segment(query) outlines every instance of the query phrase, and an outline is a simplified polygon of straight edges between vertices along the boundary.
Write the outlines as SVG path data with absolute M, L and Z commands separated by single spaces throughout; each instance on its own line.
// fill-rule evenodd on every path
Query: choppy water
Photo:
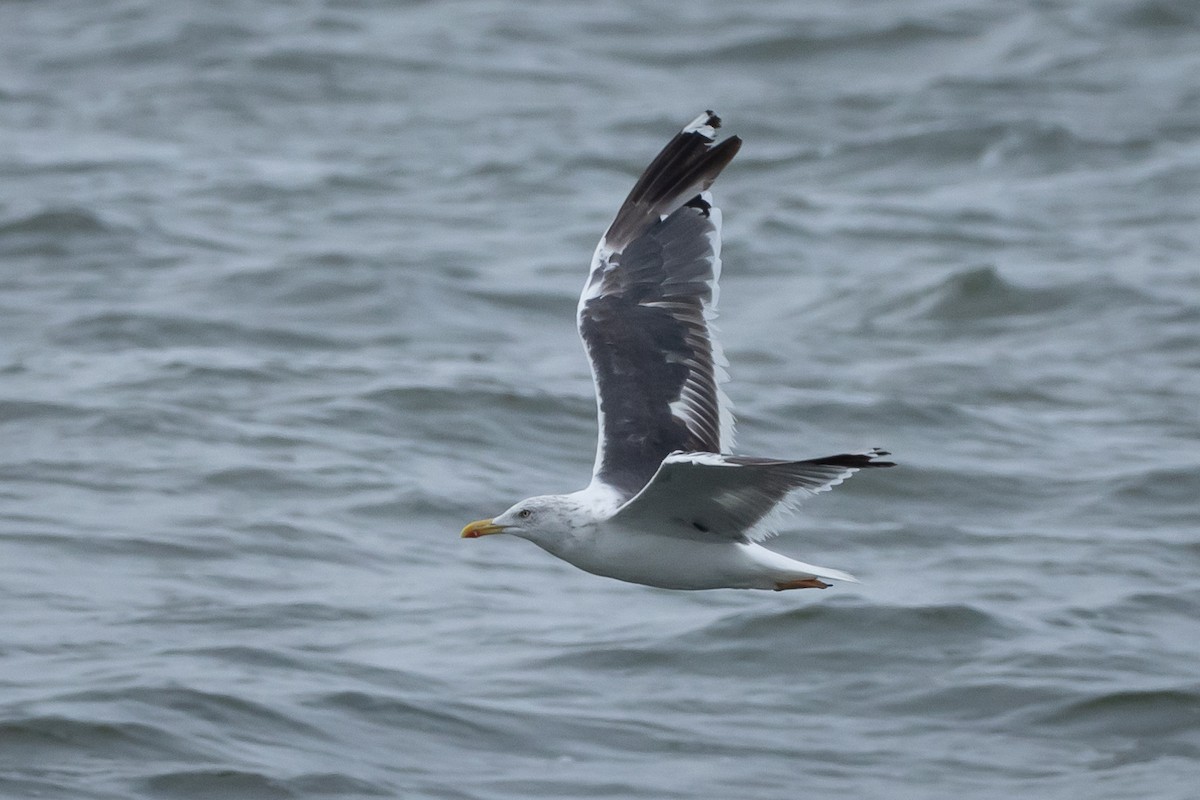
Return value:
M 1195 797 L 1200 758 L 1200 10 L 1190 0 L 685 3 L 302 2 L 185 4 L 93 0 L 0 4 L 0 796 L 19 798 L 356 797 L 519 798 L 1062 798 Z M 526 495 L 581 487 L 593 462 L 594 400 L 571 315 L 592 246 L 639 170 L 675 128 L 709 106 L 747 143 L 716 189 L 727 220 L 722 325 L 744 453 L 802 457 L 878 443 L 903 466 L 862 476 L 805 507 L 780 549 L 858 574 L 865 583 L 817 593 L 669 593 L 595 579 L 517 540 L 459 541 L 460 526 Z

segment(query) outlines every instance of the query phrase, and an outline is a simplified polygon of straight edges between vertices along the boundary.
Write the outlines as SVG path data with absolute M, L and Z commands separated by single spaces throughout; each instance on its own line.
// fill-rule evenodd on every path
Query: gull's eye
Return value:
M 523 509 L 518 512 L 518 516 L 523 519 L 527 519 L 532 516 L 533 512 L 529 509 Z

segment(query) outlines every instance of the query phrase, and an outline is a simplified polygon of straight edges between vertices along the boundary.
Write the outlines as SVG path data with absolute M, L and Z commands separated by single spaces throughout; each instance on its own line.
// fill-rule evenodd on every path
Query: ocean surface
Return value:
M 1195 798 L 1200 795 L 1200 5 L 1190 0 L 988 0 L 530 3 L 341 1 L 161 3 L 139 0 L 0 2 L 0 796 L 7 798 L 611 798 L 753 800 L 822 796 L 875 800 Z M 595 438 L 594 394 L 572 316 L 594 244 L 639 172 L 678 127 L 711 107 L 746 144 L 714 189 L 726 220 L 721 324 L 742 453 L 801 458 L 881 445 L 899 462 L 806 503 L 773 546 L 796 557 L 856 573 L 864 582 L 819 591 L 672 593 L 591 577 L 516 539 L 459 540 L 460 527 L 529 495 L 574 490 L 589 481 Z

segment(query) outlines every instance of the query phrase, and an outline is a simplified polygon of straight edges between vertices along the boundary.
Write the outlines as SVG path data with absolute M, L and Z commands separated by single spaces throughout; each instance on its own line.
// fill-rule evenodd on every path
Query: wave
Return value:
M 96 412 L 92 409 L 84 406 L 62 402 L 8 399 L 0 399 L 0 424 L 21 421 L 44 420 L 66 420 L 87 418 Z
M 321 740 L 327 738 L 320 728 L 308 724 L 294 715 L 282 712 L 276 707 L 224 692 L 209 691 L 183 686 L 129 686 L 125 687 L 85 690 L 54 697 L 54 703 L 93 704 L 133 705 L 140 710 L 138 716 L 143 719 L 160 717 L 168 720 L 178 713 L 222 730 L 285 730 L 292 734 L 302 734 Z
M 56 342 L 89 350 L 109 349 L 115 346 L 154 349 L 174 347 L 233 347 L 240 344 L 249 347 L 269 347 L 288 350 L 341 350 L 352 346 L 343 340 L 306 331 L 274 327 L 255 326 L 236 322 L 178 315 L 172 316 L 145 313 L 113 311 L 81 317 L 60 327 L 53 333 Z
M 28 763 L 50 763 L 83 750 L 93 757 L 112 758 L 136 758 L 140 759 L 193 757 L 197 755 L 195 745 L 178 736 L 167 727 L 140 722 L 81 719 L 63 715 L 36 715 L 24 717 L 10 717 L 0 722 L 0 741 L 4 742 L 6 758 L 19 756 Z
M 868 658 L 862 643 L 871 642 L 872 652 L 884 647 L 897 668 L 902 664 L 944 657 L 949 652 L 974 651 L 990 640 L 1011 637 L 1013 629 L 997 617 L 972 606 L 956 604 L 906 608 L 833 602 L 775 612 L 739 612 L 716 620 L 695 630 L 657 640 L 593 645 L 537 661 L 539 666 L 565 666 L 609 670 L 669 668 L 684 673 L 756 673 L 781 669 L 790 672 L 806 664 L 819 671 Z
M 1194 740 L 1195 755 L 1200 756 L 1200 739 L 1196 739 L 1197 722 L 1200 718 L 1200 689 L 1194 688 L 1119 689 L 1098 692 L 1060 703 L 1050 711 L 1037 715 L 1037 723 L 1077 737 L 1115 737 L 1126 739 L 1149 737 L 1160 739 L 1177 736 Z
M 219 603 L 215 598 L 193 599 L 187 603 L 172 603 L 147 613 L 131 617 L 132 621 L 139 624 L 193 625 L 204 628 L 255 630 L 275 630 L 290 627 L 302 627 L 324 623 L 370 623 L 377 619 L 377 614 L 359 607 L 305 601 L 287 602 L 258 602 L 239 604 Z M 236 586 L 242 589 L 238 578 L 214 578 L 209 581 L 224 589 Z M 262 579 L 260 585 L 274 585 L 270 580 Z M 225 556 L 234 555 L 232 548 Z M 252 547 L 244 548 L 253 551 Z
M 1154 305 L 1152 297 L 1111 277 L 1101 275 L 1087 281 L 1076 281 L 1041 287 L 1023 286 L 1005 278 L 995 266 L 984 265 L 957 271 L 945 277 L 936 285 L 907 291 L 882 306 L 879 311 L 933 321 L 961 323 L 1005 317 L 1044 314 L 1069 308 L 1077 312 L 1097 312 L 1104 308 L 1127 308 L 1132 305 Z
M 103 222 L 100 217 L 84 209 L 72 208 L 51 208 L 11 221 L 0 223 L 0 240 L 13 235 L 46 234 L 55 236 L 88 235 L 110 233 L 116 230 Z
M 143 789 L 157 796 L 189 798 L 214 797 L 251 797 L 266 800 L 284 800 L 302 796 L 288 786 L 286 781 L 259 771 L 220 766 L 207 769 L 191 769 L 165 772 L 138 780 Z
M 163 772 L 140 779 L 137 783 L 153 797 L 201 798 L 220 797 L 244 797 L 267 800 L 275 798 L 310 798 L 316 796 L 370 796 L 395 797 L 396 787 L 386 784 L 376 783 L 338 772 L 316 772 L 284 777 L 271 775 L 263 771 L 222 767 L 203 769 L 189 769 Z
M 1117 480 L 1109 495 L 1110 501 L 1119 506 L 1128 508 L 1130 504 L 1148 504 L 1158 512 L 1156 516 L 1172 508 L 1184 513 L 1194 521 L 1195 501 L 1200 494 L 1200 464 L 1190 463 L 1171 466 L 1148 466 L 1137 473 Z
M 1168 32 L 1173 29 L 1181 33 L 1192 31 L 1200 24 L 1200 6 L 1186 0 L 1141 0 L 1137 2 L 1126 2 L 1110 5 L 1103 4 L 1097 6 L 1094 12 L 1100 18 L 1116 28 L 1144 29 L 1156 33 Z
M 911 18 L 882 19 L 878 16 L 852 16 L 841 20 L 779 19 L 771 26 L 750 31 L 735 24 L 714 27 L 709 31 L 716 39 L 700 49 L 690 37 L 658 37 L 654 47 L 626 47 L 611 45 L 634 63 L 653 64 L 668 62 L 674 65 L 695 63 L 710 67 L 714 64 L 745 65 L 777 64 L 806 59 L 829 53 L 840 55 L 848 51 L 888 52 L 895 49 L 963 39 L 972 35 L 971 26 L 950 24 L 945 18 L 922 20 Z M 618 42 L 635 41 L 648 30 L 640 25 L 628 29 Z M 610 24 L 607 28 L 615 31 L 617 26 Z
M 23 217 L 0 222 L 0 253 L 10 256 L 43 256 L 62 258 L 83 250 L 110 250 L 119 243 L 125 243 L 131 234 L 125 228 L 105 222 L 99 215 L 83 208 L 62 207 L 45 209 Z
M 698 636 L 724 641 L 762 641 L 783 637 L 796 637 L 802 634 L 805 640 L 820 642 L 832 649 L 844 649 L 846 633 L 867 638 L 902 638 L 912 647 L 939 641 L 965 642 L 1007 637 L 1012 633 L 1011 627 L 992 614 L 967 604 L 950 604 L 906 607 L 838 603 L 800 607 L 766 614 L 758 612 L 740 612 L 706 626 Z

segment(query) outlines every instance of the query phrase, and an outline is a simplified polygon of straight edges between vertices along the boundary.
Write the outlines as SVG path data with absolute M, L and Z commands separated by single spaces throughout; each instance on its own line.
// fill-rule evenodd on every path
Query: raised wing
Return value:
M 716 310 L 716 286 L 720 270 L 720 214 L 705 191 L 740 148 L 740 139 L 733 137 L 714 145 L 719 119 L 710 111 L 697 118 L 671 140 L 641 176 L 598 245 L 578 308 L 578 323 L 596 383 L 600 434 L 593 479 L 614 488 L 622 498 L 632 497 L 646 485 L 665 457 L 674 451 L 728 451 L 732 446 L 732 417 L 718 385 L 724 380 L 724 359 L 709 327 Z
M 617 511 L 613 518 L 632 526 L 652 529 L 657 533 L 705 541 L 756 541 L 771 536 L 772 511 L 789 509 L 787 501 L 829 490 L 863 468 L 895 466 L 893 462 L 876 460 L 889 454 L 877 448 L 863 453 L 842 454 L 810 460 L 790 461 L 700 453 L 676 453 L 667 457 L 646 487 Z

